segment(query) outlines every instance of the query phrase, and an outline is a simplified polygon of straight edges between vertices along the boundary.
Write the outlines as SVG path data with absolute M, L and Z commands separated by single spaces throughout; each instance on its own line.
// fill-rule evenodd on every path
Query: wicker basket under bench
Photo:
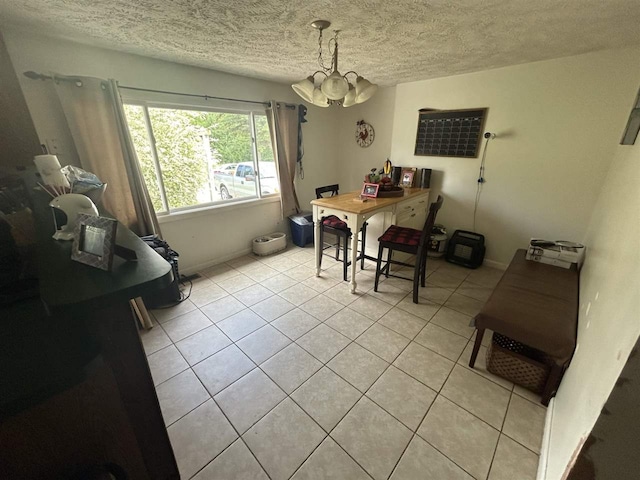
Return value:
M 491 344 L 488 349 L 486 362 L 488 371 L 502 377 L 535 393 L 542 394 L 553 365 L 553 361 L 544 352 L 534 349 L 503 335 L 494 332 Z
M 487 370 L 542 395 L 541 402 L 546 405 L 557 390 L 564 372 L 575 350 L 578 308 L 579 272 L 525 260 L 525 250 L 518 250 L 494 291 L 475 319 L 477 334 L 469 365 L 473 368 L 480 348 L 485 329 L 490 329 L 495 333 L 487 355 Z

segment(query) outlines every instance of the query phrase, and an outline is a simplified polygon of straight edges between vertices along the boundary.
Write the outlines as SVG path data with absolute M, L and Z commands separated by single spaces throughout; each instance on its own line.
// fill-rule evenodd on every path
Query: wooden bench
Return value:
M 508 268 L 489 299 L 475 318 L 477 333 L 469 365 L 473 368 L 486 328 L 545 353 L 553 362 L 550 373 L 542 394 L 542 403 L 546 405 L 557 390 L 564 371 L 572 357 L 576 344 L 578 310 L 579 272 L 575 269 L 566 269 L 525 260 L 525 249 L 517 250 Z

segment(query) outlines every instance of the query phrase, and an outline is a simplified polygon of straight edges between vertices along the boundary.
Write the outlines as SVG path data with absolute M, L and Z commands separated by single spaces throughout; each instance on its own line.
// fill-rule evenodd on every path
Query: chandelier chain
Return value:
M 322 43 L 323 37 L 323 29 L 320 29 L 319 33 L 318 46 L 318 63 L 321 69 L 326 72 L 327 72 L 331 70 L 330 66 L 329 68 L 324 65 L 323 56 L 322 57 L 323 51 Z

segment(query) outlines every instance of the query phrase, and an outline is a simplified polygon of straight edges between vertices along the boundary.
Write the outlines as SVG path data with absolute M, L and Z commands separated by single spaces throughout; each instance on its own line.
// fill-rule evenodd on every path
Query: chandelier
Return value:
M 349 71 L 343 75 L 338 71 L 338 37 L 339 31 L 334 31 L 334 37 L 328 41 L 329 52 L 331 56 L 331 65 L 326 67 L 323 60 L 322 51 L 323 30 L 331 25 L 329 21 L 323 20 L 316 20 L 310 25 L 319 30 L 318 49 L 318 62 L 321 69 L 304 79 L 292 85 L 293 90 L 306 101 L 320 107 L 327 107 L 334 105 L 349 107 L 366 101 L 374 95 L 378 87 L 353 71 Z M 318 88 L 315 84 L 315 78 L 317 74 L 325 75 Z M 355 77 L 355 82 L 350 82 L 346 77 L 352 73 Z

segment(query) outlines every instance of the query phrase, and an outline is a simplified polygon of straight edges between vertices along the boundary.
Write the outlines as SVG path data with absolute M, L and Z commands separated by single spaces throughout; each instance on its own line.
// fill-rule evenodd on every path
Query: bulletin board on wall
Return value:
M 479 152 L 481 138 L 488 109 L 483 107 L 478 109 L 446 110 L 420 109 L 414 155 L 425 156 L 442 156 L 476 158 Z

